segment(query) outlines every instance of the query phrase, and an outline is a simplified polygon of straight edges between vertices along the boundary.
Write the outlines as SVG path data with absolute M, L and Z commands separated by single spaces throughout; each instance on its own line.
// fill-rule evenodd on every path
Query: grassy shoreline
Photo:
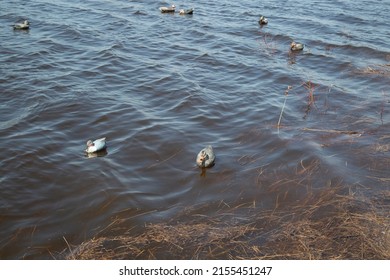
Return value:
M 96 237 L 72 248 L 68 243 L 68 248 L 62 252 L 62 257 L 66 259 L 225 259 L 352 259 L 390 259 L 390 191 L 385 191 L 372 200 L 368 201 L 354 193 L 347 187 L 338 186 L 333 188 L 327 188 L 309 196 L 303 201 L 289 209 L 275 209 L 261 212 L 248 204 L 218 210 L 218 214 L 208 215 L 202 214 L 202 206 L 195 209 L 188 209 L 175 218 L 165 223 L 147 224 L 140 234 L 126 234 L 108 237 L 104 236 Z M 120 227 L 121 222 L 119 221 L 111 227 Z

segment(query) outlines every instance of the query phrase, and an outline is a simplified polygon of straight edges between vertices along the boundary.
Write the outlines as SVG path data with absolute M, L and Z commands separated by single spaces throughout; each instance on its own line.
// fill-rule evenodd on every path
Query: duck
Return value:
M 264 25 L 268 23 L 268 19 L 266 18 L 264 17 L 266 16 L 260 16 L 259 20 L 259 24 L 262 25 Z
M 179 12 L 180 15 L 191 14 L 193 14 L 193 10 L 195 9 L 191 8 L 190 9 L 186 9 L 185 11 L 185 9 L 181 9 Z
M 13 27 L 15 29 L 20 30 L 24 30 L 29 29 L 29 21 L 27 20 L 22 21 L 24 22 L 14 24 Z
M 290 49 L 293 51 L 299 51 L 304 49 L 304 44 L 295 42 L 293 41 L 290 46 Z
M 162 13 L 175 12 L 175 7 L 176 9 L 175 5 L 172 4 L 171 7 L 161 7 L 159 8 Z
M 106 137 L 102 138 L 101 138 L 94 141 L 90 140 L 87 141 L 87 147 L 85 151 L 87 152 L 85 153 L 95 153 L 102 150 L 106 149 L 107 145 L 106 144 Z
M 211 167 L 214 165 L 215 161 L 215 155 L 213 149 L 211 145 L 208 145 L 199 152 L 196 159 L 196 162 L 199 167 Z

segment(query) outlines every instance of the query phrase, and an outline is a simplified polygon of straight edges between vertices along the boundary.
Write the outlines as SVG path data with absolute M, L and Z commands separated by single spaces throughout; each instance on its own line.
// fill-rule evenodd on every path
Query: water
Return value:
M 276 203 L 289 207 L 313 191 L 341 184 L 355 187 L 368 199 L 388 189 L 389 172 L 390 30 L 388 1 L 261 1 L 188 1 L 175 3 L 178 8 L 194 7 L 194 15 L 160 14 L 158 7 L 171 4 L 163 1 L 112 1 L 38 0 L 31 3 L 20 1 L 2 1 L 0 5 L 0 171 L 0 259 L 52 259 L 70 243 L 76 245 L 102 232 L 116 219 L 125 219 L 127 227 L 141 230 L 145 223 L 158 223 L 174 217 L 185 208 L 206 205 L 253 203 L 260 210 L 274 208 Z M 207 144 L 213 145 L 217 156 L 216 165 L 204 173 L 195 164 L 196 154 Z M 83 152 L 87 140 L 107 136 L 109 147 L 105 156 L 88 158 Z M 10 25 L 26 17 L 31 23 L 30 31 L 14 31 Z M 305 43 L 305 50 L 291 54 L 288 46 L 293 39 Z M 260 28 L 257 22 L 260 13 L 268 16 L 269 24 Z

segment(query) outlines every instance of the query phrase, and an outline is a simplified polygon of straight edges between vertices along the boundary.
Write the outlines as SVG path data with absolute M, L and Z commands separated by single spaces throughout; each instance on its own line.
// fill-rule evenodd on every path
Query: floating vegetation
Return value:
M 285 92 L 285 98 L 282 108 L 279 118 L 277 125 L 278 130 L 280 127 L 282 117 L 286 103 L 289 91 L 292 89 L 292 86 L 288 86 Z
M 305 119 L 311 110 L 312 106 L 315 105 L 314 92 L 316 85 L 314 84 L 309 80 L 310 81 L 304 82 L 303 85 L 307 91 L 308 99 L 307 107 L 305 112 L 305 116 L 303 118 Z
M 358 70 L 358 73 L 361 74 L 380 75 L 386 76 L 390 76 L 390 64 L 377 64 L 379 65 L 371 66 L 367 66 L 366 68 Z
M 341 134 L 356 135 L 361 136 L 361 133 L 357 132 L 359 131 L 348 130 L 344 130 L 326 129 L 322 129 L 308 128 L 304 128 L 301 130 L 308 131 L 317 132 L 321 132 L 337 134 Z
M 260 45 L 260 50 L 264 52 L 267 56 L 271 56 L 275 55 L 277 51 L 277 47 L 273 40 L 273 36 L 272 38 L 269 34 L 263 34 L 262 41 Z

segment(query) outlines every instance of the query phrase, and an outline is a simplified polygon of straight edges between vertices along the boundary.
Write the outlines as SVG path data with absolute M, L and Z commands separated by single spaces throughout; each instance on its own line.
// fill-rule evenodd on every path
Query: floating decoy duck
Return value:
M 176 12 L 175 11 L 175 7 L 176 9 L 175 5 L 171 5 L 171 7 L 161 7 L 159 8 L 162 13 Z
M 212 146 L 208 145 L 198 153 L 197 157 L 196 162 L 199 167 L 210 167 L 214 165 L 215 161 L 215 155 Z
M 260 16 L 259 20 L 259 24 L 262 25 L 264 25 L 268 23 L 268 19 L 263 16 Z
M 301 43 L 297 43 L 293 41 L 290 46 L 290 49 L 293 51 L 298 51 L 303 50 L 304 46 L 305 45 Z
M 193 14 L 193 8 L 189 8 L 191 9 L 181 9 L 179 12 L 180 15 L 191 14 Z
M 15 29 L 20 30 L 24 30 L 29 29 L 29 21 L 27 20 L 22 21 L 24 22 L 14 24 L 13 27 Z
M 87 147 L 85 151 L 87 152 L 85 153 L 93 153 L 104 150 L 107 146 L 106 145 L 106 137 L 102 138 L 101 138 L 94 141 L 90 140 L 87 141 Z

